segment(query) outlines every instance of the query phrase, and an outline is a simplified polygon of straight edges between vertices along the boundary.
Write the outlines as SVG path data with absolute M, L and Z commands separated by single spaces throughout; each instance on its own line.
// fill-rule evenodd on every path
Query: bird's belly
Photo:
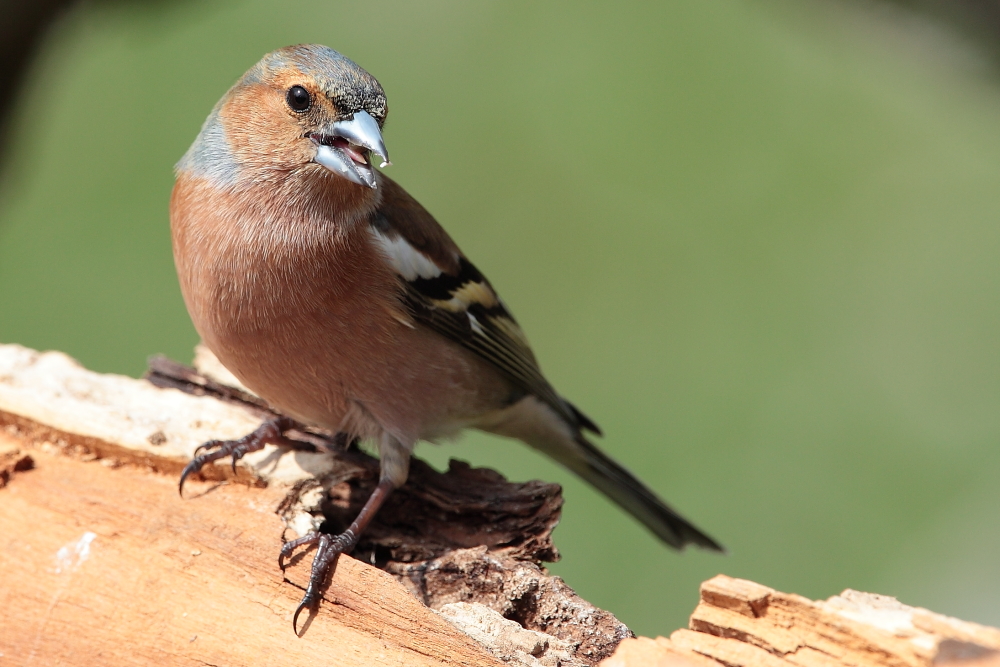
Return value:
M 373 439 L 386 431 L 403 441 L 446 437 L 474 422 L 482 415 L 510 402 L 511 387 L 490 365 L 445 338 L 416 324 L 408 327 L 387 310 L 366 308 L 321 294 L 310 295 L 301 293 L 271 300 L 268 312 L 261 312 L 261 298 L 212 310 L 213 315 L 195 323 L 206 344 L 241 382 L 278 409 L 301 421 Z M 308 304 L 323 303 L 323 308 L 309 308 Z

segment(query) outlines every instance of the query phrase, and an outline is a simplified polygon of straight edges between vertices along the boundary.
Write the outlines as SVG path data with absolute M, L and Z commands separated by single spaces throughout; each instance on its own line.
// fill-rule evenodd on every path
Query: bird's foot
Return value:
M 182 496 L 185 481 L 192 474 L 199 472 L 207 464 L 226 457 L 232 457 L 232 470 L 235 474 L 237 461 L 242 458 L 245 454 L 262 449 L 267 443 L 279 443 L 285 441 L 284 431 L 294 428 L 295 424 L 293 420 L 285 417 L 279 417 L 264 423 L 253 432 L 237 440 L 224 441 L 220 440 L 213 440 L 200 445 L 194 452 L 195 456 L 185 467 L 181 473 L 178 489 Z
M 349 553 L 357 545 L 358 537 L 353 530 L 349 529 L 337 535 L 314 532 L 284 544 L 279 555 L 279 566 L 284 572 L 286 559 L 300 546 L 317 543 L 317 550 L 312 563 L 309 581 L 304 595 L 293 616 L 293 631 L 298 634 L 297 625 L 298 617 L 304 609 L 313 607 L 319 599 L 321 590 L 332 567 L 340 554 Z
M 352 552 L 358 541 L 358 536 L 362 534 L 389 495 L 402 481 L 394 482 L 392 478 L 386 477 L 381 479 L 356 518 L 347 530 L 337 535 L 314 532 L 284 544 L 279 555 L 279 566 L 284 572 L 285 566 L 284 561 L 300 546 L 314 543 L 318 544 L 311 568 L 309 581 L 304 595 L 293 616 L 293 631 L 298 634 L 297 621 L 300 614 L 304 609 L 312 607 L 320 598 L 321 589 L 340 554 Z

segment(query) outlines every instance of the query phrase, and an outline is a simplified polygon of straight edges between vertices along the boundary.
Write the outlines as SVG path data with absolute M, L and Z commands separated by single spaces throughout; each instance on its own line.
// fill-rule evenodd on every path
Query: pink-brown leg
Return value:
M 297 625 L 298 617 L 303 610 L 313 606 L 320 598 L 320 590 L 338 556 L 343 553 L 350 553 L 356 545 L 360 534 L 365 530 L 388 496 L 396 487 L 395 483 L 388 479 L 382 479 L 376 487 L 358 515 L 346 531 L 338 535 L 332 535 L 315 532 L 285 543 L 279 555 L 279 567 L 284 570 L 284 562 L 298 547 L 314 543 L 318 544 L 311 568 L 309 581 L 304 595 L 293 616 L 293 631 L 298 634 Z

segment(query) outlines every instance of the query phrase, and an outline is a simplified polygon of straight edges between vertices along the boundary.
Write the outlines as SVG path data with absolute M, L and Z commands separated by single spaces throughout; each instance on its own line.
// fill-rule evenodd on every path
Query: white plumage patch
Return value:
M 476 317 L 470 312 L 466 312 L 471 328 L 473 332 L 481 336 L 486 336 L 485 331 L 481 325 Z
M 384 235 L 375 229 L 371 228 L 372 237 L 381 250 L 385 253 L 394 269 L 407 281 L 412 281 L 418 278 L 431 279 L 437 277 L 443 272 L 434 262 L 425 255 L 411 246 L 402 236 L 398 235 L 393 238 Z

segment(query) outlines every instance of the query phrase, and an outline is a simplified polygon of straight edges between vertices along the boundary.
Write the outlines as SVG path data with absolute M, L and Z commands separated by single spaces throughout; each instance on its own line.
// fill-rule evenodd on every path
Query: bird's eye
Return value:
M 286 97 L 287 102 L 290 108 L 297 112 L 303 112 L 308 110 L 311 105 L 311 97 L 308 91 L 303 87 L 299 85 L 295 85 L 288 89 Z

